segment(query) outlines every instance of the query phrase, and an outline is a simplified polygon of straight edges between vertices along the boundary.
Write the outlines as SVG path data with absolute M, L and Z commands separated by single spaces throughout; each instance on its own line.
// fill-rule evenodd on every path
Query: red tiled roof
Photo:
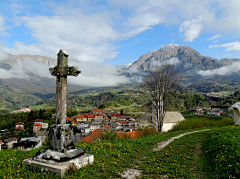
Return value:
M 93 115 L 90 115 L 86 117 L 90 118 L 95 118 L 95 116 Z
M 102 110 L 100 109 L 96 109 L 92 111 L 96 113 L 97 112 L 102 112 Z
M 68 117 L 65 119 L 68 121 L 71 119 Z
M 126 123 L 133 122 L 135 121 L 118 121 L 121 123 Z
M 128 119 L 131 117 L 129 116 L 121 116 L 121 118 Z
M 35 126 L 41 126 L 41 124 L 37 123 L 35 124 L 33 125 Z
M 111 127 L 107 124 L 104 126 L 109 129 L 111 129 Z
M 76 118 L 85 118 L 87 117 L 83 115 L 80 115 L 76 116 Z
M 24 123 L 20 122 L 19 122 L 14 125 L 24 125 Z
M 72 120 L 73 123 L 76 123 L 76 120 Z
M 2 140 L 0 140 L 0 145 L 2 142 Z
M 17 141 L 19 139 L 15 137 L 13 138 Z
M 101 127 L 105 127 L 109 129 L 111 129 L 111 128 L 108 124 L 104 125 L 102 123 Z
M 110 119 L 107 117 L 106 115 L 106 119 Z
M 24 129 L 24 127 L 15 127 L 15 129 Z
M 100 137 L 102 130 L 96 129 L 90 134 L 92 135 L 89 135 L 82 139 L 83 142 L 91 143 L 92 142 L 99 137 Z
M 102 111 L 104 113 L 107 111 Z

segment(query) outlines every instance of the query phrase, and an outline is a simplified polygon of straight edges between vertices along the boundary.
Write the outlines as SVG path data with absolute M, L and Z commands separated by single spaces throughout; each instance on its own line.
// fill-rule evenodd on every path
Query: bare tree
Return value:
M 155 117 L 155 121 L 153 121 L 154 125 L 156 125 L 156 129 L 161 133 L 162 128 L 163 124 L 163 120 L 165 116 L 166 110 L 168 106 L 171 95 L 171 92 L 175 91 L 179 85 L 181 81 L 182 77 L 174 66 L 169 64 L 164 64 L 166 65 L 158 66 L 160 65 L 153 66 L 151 71 L 145 78 L 142 86 L 143 90 L 143 92 L 148 99 L 152 101 L 152 105 L 153 117 Z

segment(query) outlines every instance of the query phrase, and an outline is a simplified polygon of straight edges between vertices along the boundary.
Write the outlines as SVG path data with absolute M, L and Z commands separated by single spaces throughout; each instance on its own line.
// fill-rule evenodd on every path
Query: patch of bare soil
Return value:
M 136 177 L 140 177 L 142 172 L 142 170 L 132 169 L 128 169 L 128 170 L 122 173 L 121 176 L 124 178 L 131 179 L 135 179 Z

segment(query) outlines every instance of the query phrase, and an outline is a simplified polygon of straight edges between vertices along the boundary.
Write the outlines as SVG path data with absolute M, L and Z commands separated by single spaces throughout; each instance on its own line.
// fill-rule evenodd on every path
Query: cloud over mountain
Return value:
M 8 1 L 4 3 L 3 8 L 7 7 L 11 10 L 5 15 L 0 14 L 0 35 L 4 38 L 14 36 L 15 39 L 13 45 L 4 45 L 4 50 L 8 53 L 17 55 L 22 54 L 42 55 L 54 58 L 57 51 L 62 48 L 69 52 L 73 58 L 82 61 L 96 61 L 100 63 L 115 58 L 119 52 L 119 46 L 117 42 L 127 40 L 157 26 L 168 26 L 175 25 L 179 31 L 179 35 L 187 42 L 192 42 L 198 38 L 201 34 L 207 32 L 217 34 L 225 34 L 230 32 L 235 35 L 240 35 L 240 12 L 238 8 L 240 6 L 240 2 L 235 0 L 224 1 L 190 0 L 180 1 L 176 0 L 168 1 L 137 0 L 127 1 L 128 0 L 118 1 L 109 0 L 104 3 L 90 0 L 88 1 L 76 1 L 64 0 L 60 2 L 56 1 L 39 3 L 41 6 L 40 11 L 38 5 L 29 3 Z M 24 36 L 22 40 L 15 37 L 21 37 Z M 18 28 L 23 30 L 16 32 Z M 217 38 L 216 35 L 211 38 Z
M 230 65 L 221 67 L 217 69 L 209 70 L 204 70 L 204 71 L 202 70 L 196 73 L 202 76 L 209 76 L 220 75 L 224 76 L 225 75 L 229 75 L 233 73 L 239 72 L 240 70 L 240 62 L 238 61 L 239 62 L 234 62 Z

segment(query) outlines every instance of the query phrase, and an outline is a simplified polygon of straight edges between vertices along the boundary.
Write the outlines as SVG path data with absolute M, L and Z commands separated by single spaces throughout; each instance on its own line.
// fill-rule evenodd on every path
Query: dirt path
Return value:
M 186 135 L 194 133 L 206 131 L 211 130 L 209 129 L 205 129 L 203 130 L 188 132 L 184 133 L 177 136 L 173 137 L 170 139 L 166 141 L 163 141 L 157 144 L 157 147 L 153 148 L 153 151 L 159 151 L 163 149 L 168 145 L 174 141 L 176 139 L 178 139 Z M 136 177 L 140 177 L 142 172 L 141 170 L 133 169 L 128 169 L 128 170 L 122 173 L 121 176 L 124 178 L 131 179 L 135 179 Z M 162 179 L 168 178 L 167 177 L 167 176 L 161 176 Z
M 199 132 L 210 130 L 211 129 L 204 129 L 206 130 L 201 130 L 197 131 L 187 132 L 171 138 L 172 139 L 166 140 L 168 141 L 163 141 L 157 144 L 158 146 L 152 150 L 154 151 L 158 151 L 164 148 L 171 143 L 176 139 L 180 138 L 186 135 L 194 133 Z

